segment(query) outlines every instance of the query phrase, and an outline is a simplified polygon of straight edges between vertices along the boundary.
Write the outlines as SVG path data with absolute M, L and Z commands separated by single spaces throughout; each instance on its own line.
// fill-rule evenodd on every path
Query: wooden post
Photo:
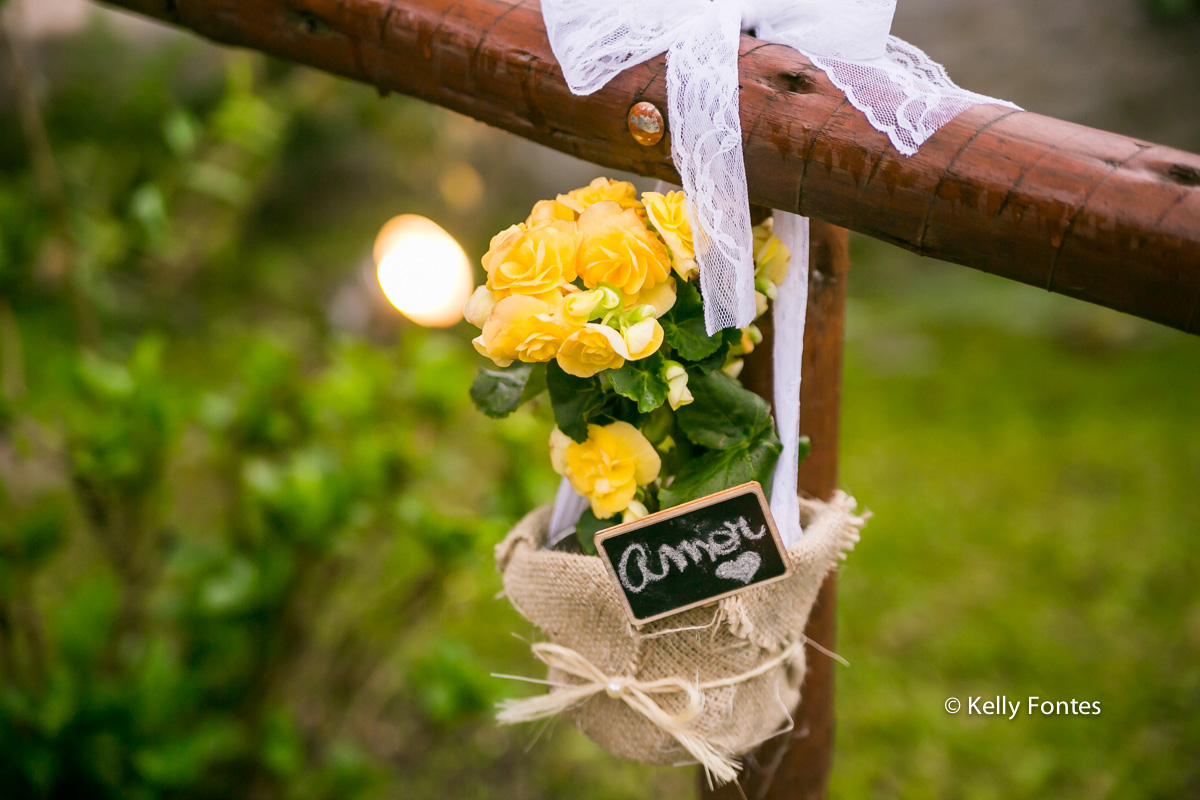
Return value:
M 800 428 L 812 440 L 812 452 L 799 469 L 799 490 L 814 496 L 828 499 L 837 487 L 838 441 L 847 272 L 849 268 L 847 230 L 813 219 L 811 225 L 809 301 L 805 334 Z M 793 731 L 764 744 L 748 758 L 738 786 L 732 784 L 710 791 L 700 776 L 702 800 L 740 800 L 743 792 L 747 800 L 818 800 L 825 797 L 831 767 L 834 726 L 833 660 L 809 647 L 807 654 L 808 667 Z M 836 576 L 831 574 L 822 586 L 805 632 L 809 639 L 829 649 L 834 649 Z M 742 376 L 743 384 L 768 400 L 772 398 L 773 382 L 771 354 L 773 331 L 764 323 L 762 345 L 748 358 Z

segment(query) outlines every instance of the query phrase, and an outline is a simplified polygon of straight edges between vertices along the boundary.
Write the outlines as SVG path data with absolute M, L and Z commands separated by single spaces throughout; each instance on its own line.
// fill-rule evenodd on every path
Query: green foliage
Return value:
M 676 350 L 680 357 L 689 361 L 700 361 L 716 353 L 722 343 L 721 336 L 709 337 L 706 331 L 702 306 L 702 299 L 698 288 L 692 284 L 680 281 L 677 285 L 677 298 L 675 304 L 662 320 L 665 341 Z
M 770 409 L 766 401 L 742 387 L 736 380 L 721 372 L 694 374 L 688 384 L 696 401 L 677 410 L 676 417 L 679 425 L 689 440 L 698 445 L 718 450 L 726 450 L 760 438 L 774 427 Z
M 616 393 L 637 403 L 637 409 L 640 414 L 649 414 L 666 402 L 668 395 L 668 385 L 662 376 L 664 365 L 664 359 L 661 353 L 656 353 L 651 356 L 638 361 L 628 361 L 622 368 L 608 372 L 607 377 Z
M 506 368 L 481 368 L 470 390 L 470 395 L 477 408 L 489 417 L 504 418 L 513 412 L 525 401 L 532 398 L 546 388 L 545 366 L 518 362 Z
M 594 538 L 597 533 L 613 525 L 615 520 L 601 520 L 597 518 L 590 508 L 586 508 L 576 524 L 576 538 L 583 554 L 597 557 L 598 553 Z
M 469 737 L 493 729 L 486 716 L 500 689 L 489 670 L 518 671 L 525 646 L 506 635 L 513 622 L 464 624 L 498 610 L 491 548 L 515 518 L 553 493 L 551 471 L 526 468 L 525 453 L 545 450 L 545 428 L 517 415 L 497 425 L 478 418 L 467 399 L 471 371 L 459 332 L 428 335 L 365 309 L 380 329 L 365 337 L 331 329 L 321 299 L 354 280 L 359 248 L 377 224 L 364 194 L 352 212 L 369 223 L 342 241 L 335 226 L 301 220 L 322 179 L 296 194 L 279 184 L 324 160 L 303 149 L 323 126 L 337 128 L 381 101 L 365 92 L 354 103 L 318 101 L 334 83 L 285 71 L 266 76 L 259 62 L 240 55 L 187 67 L 143 63 L 124 69 L 125 46 L 108 41 L 101 71 L 88 64 L 80 83 L 54 86 L 46 111 L 68 202 L 65 219 L 39 198 L 18 137 L 0 137 L 0 766 L 3 797 L 187 798 L 198 797 L 345 798 L 403 796 L 422 773 L 403 765 L 442 735 Z M 397 121 L 377 122 L 374 137 L 414 131 L 402 103 Z M 523 390 L 544 389 L 542 369 L 526 370 Z M 452 642 L 438 636 L 441 616 L 462 635 Z M 493 747 L 464 757 L 477 765 L 499 757 Z M 428 151 L 434 132 L 408 146 Z M 1 110 L 0 128 L 17 130 Z
M 1189 18 L 1195 18 L 1200 15 L 1200 0 L 1144 0 L 1153 13 L 1167 20 L 1183 20 Z
M 578 378 L 563 371 L 556 362 L 548 362 L 546 371 L 547 385 L 556 424 L 563 432 L 579 443 L 587 440 L 587 426 L 599 416 L 606 403 L 600 377 Z
M 769 495 L 771 474 L 783 447 L 771 426 L 755 437 L 726 449 L 710 451 L 689 460 L 685 468 L 681 469 L 675 481 L 659 493 L 662 507 L 666 508 L 751 481 L 758 481 Z

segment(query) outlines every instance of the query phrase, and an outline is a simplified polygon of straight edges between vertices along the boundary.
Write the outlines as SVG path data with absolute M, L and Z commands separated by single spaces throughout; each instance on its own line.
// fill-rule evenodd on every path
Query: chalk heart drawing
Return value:
M 761 558 L 756 552 L 745 552 L 734 560 L 721 563 L 716 570 L 716 575 L 721 578 L 738 581 L 744 585 L 749 583 L 758 570 L 761 564 Z

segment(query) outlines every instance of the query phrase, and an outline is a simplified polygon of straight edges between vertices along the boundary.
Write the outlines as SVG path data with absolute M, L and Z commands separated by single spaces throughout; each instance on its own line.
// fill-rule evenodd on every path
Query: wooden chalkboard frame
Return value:
M 600 531 L 595 537 L 598 555 L 603 561 L 628 617 L 635 626 L 640 626 L 696 608 L 714 604 L 724 598 L 786 579 L 793 571 L 790 557 L 783 543 L 761 485 L 757 482 L 748 482 L 641 518 Z M 754 495 L 757 499 L 771 537 L 784 565 L 784 572 L 764 580 L 755 582 L 656 614 L 641 619 L 636 616 L 622 585 L 615 566 L 602 544 L 609 540 L 652 525 L 697 511 L 748 494 Z

